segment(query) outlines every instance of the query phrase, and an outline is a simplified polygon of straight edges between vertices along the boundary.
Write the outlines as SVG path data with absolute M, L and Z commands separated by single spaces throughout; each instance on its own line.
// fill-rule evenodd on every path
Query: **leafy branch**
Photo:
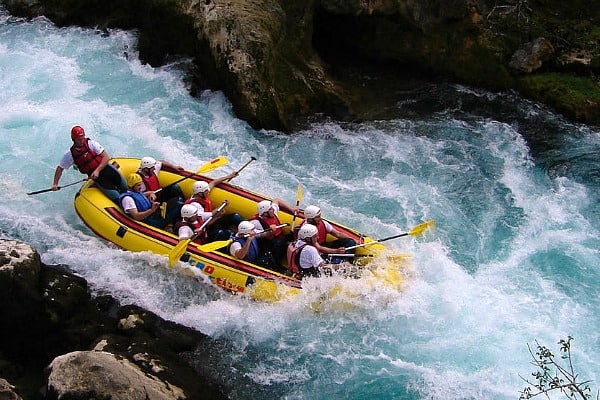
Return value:
M 535 378 L 533 382 L 525 378 L 521 377 L 528 385 L 521 392 L 519 400 L 523 400 L 530 399 L 539 395 L 544 395 L 547 399 L 551 399 L 549 393 L 557 391 L 561 393 L 569 400 L 588 400 L 592 399 L 591 389 L 589 385 L 590 381 L 584 381 L 578 382 L 578 375 L 575 371 L 571 354 L 571 347 L 572 337 L 569 335 L 567 340 L 561 339 L 558 343 L 560 347 L 560 360 L 556 360 L 555 356 L 548 347 L 542 345 L 536 340 L 536 349 L 535 353 L 528 343 L 528 349 L 533 361 L 530 363 L 538 368 L 532 375 Z M 596 392 L 596 400 L 600 399 L 600 392 Z

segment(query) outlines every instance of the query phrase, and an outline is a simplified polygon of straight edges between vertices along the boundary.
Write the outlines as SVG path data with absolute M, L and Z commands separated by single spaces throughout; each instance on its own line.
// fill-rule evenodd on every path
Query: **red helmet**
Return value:
M 77 138 L 86 136 L 85 135 L 85 132 L 83 128 L 80 126 L 74 126 L 71 130 L 71 139 L 74 140 Z

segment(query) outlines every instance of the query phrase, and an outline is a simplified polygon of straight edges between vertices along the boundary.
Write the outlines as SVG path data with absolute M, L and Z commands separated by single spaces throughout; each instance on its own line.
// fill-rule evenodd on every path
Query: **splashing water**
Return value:
M 526 345 L 536 339 L 550 346 L 568 335 L 574 336 L 574 358 L 581 377 L 599 386 L 600 281 L 598 175 L 599 131 L 570 123 L 540 107 L 507 94 L 493 94 L 456 86 L 435 86 L 426 96 L 445 96 L 456 105 L 422 119 L 381 121 L 360 124 L 320 123 L 294 135 L 254 130 L 234 116 L 223 93 L 209 92 L 193 99 L 182 82 L 185 60 L 157 69 L 142 65 L 135 54 L 135 35 L 115 30 L 106 35 L 82 28 L 57 28 L 43 18 L 28 22 L 0 15 L 0 169 L 1 175 L 0 230 L 2 235 L 28 241 L 40 252 L 45 263 L 69 264 L 97 290 L 108 292 L 124 303 L 135 303 L 158 314 L 230 343 L 221 370 L 223 381 L 238 397 L 269 399 L 516 399 L 531 371 Z M 113 156 L 150 156 L 174 162 L 192 170 L 218 155 L 226 155 L 231 164 L 209 174 L 217 177 L 234 170 L 254 155 L 258 160 L 237 178 L 235 184 L 293 203 L 298 183 L 303 187 L 303 207 L 318 203 L 326 216 L 378 238 L 400 233 L 427 219 L 436 219 L 437 229 L 417 239 L 409 237 L 387 242 L 390 251 L 414 255 L 394 265 L 405 277 L 403 288 L 389 288 L 375 278 L 341 282 L 336 278 L 308 281 L 299 297 L 272 304 L 257 303 L 225 293 L 166 268 L 164 257 L 122 251 L 96 237 L 76 216 L 72 203 L 77 186 L 30 197 L 24 193 L 50 187 L 55 166 L 70 144 L 69 129 L 78 123 Z M 82 179 L 76 171 L 64 172 L 61 184 Z M 553 133 L 545 139 L 532 126 Z M 527 145 L 536 141 L 534 153 Z

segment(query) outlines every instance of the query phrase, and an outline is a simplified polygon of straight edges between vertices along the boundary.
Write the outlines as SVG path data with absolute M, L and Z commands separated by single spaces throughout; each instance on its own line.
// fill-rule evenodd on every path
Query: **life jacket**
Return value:
M 102 162 L 102 156 L 98 154 L 94 151 L 90 149 L 88 144 L 89 138 L 87 139 L 82 147 L 71 146 L 70 150 L 75 164 L 80 172 L 89 176 Z
M 298 247 L 294 247 L 294 243 L 290 243 L 287 248 L 286 257 L 288 268 L 293 274 L 300 274 L 300 257 L 302 249 L 307 245 L 306 243 Z
M 137 172 L 141 177 L 145 185 L 147 191 L 155 191 L 159 189 L 160 188 L 160 184 L 157 175 L 153 172 L 148 176 L 144 175 L 141 171 L 142 170 L 138 170 Z
M 189 199 L 186 201 L 186 205 L 189 200 L 190 204 L 192 202 L 196 202 L 200 204 L 203 208 L 205 212 L 212 212 L 213 210 L 212 204 L 210 199 L 208 198 L 203 198 L 205 197 L 199 198 L 194 197 Z
M 176 222 L 173 229 L 174 233 L 178 234 L 179 229 L 183 226 L 187 226 L 191 228 L 194 232 L 202 226 L 203 222 L 201 218 L 197 218 L 197 220 L 192 222 L 188 220 L 183 219 Z M 208 239 L 207 235 L 206 230 L 202 230 L 194 239 L 194 243 L 195 242 L 202 244 L 206 243 Z
M 258 259 L 259 255 L 259 249 L 258 244 L 256 240 L 252 240 L 250 247 L 243 260 L 247 261 L 252 262 Z M 246 242 L 246 240 L 250 240 L 248 238 L 240 237 L 236 237 L 233 241 L 241 244 L 243 247 Z
M 321 219 L 317 225 L 318 233 L 318 238 L 317 240 L 319 244 L 324 244 L 326 240 L 327 236 L 327 233 L 325 225 L 323 221 Z
M 263 230 L 271 229 L 269 227 L 273 225 L 277 226 L 282 224 L 279 219 L 275 214 L 273 217 L 269 217 L 265 218 L 256 214 L 249 220 L 258 220 L 263 228 Z M 274 238 L 281 238 L 283 235 L 283 228 L 278 228 L 272 231 Z
M 324 223 L 321 219 L 318 224 L 316 226 L 318 231 L 317 242 L 320 244 L 324 244 L 326 241 L 327 235 L 327 231 Z M 306 224 L 306 220 L 304 220 L 298 226 L 294 233 L 294 238 L 297 239 L 297 235 L 299 231 L 299 227 L 300 229 L 305 222 Z
M 119 196 L 119 202 L 123 211 L 124 209 L 122 201 L 124 197 L 128 196 L 132 197 L 135 203 L 138 212 L 142 212 L 147 210 L 151 208 L 152 204 L 148 198 L 141 193 L 133 192 L 129 191 L 124 193 Z

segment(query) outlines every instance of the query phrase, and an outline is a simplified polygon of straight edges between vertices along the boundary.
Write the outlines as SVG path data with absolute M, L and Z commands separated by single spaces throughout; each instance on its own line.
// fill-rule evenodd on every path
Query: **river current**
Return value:
M 396 106 L 410 117 L 356 124 L 332 122 L 313 124 L 309 129 L 290 135 L 274 131 L 256 131 L 234 115 L 224 93 L 208 91 L 193 99 L 184 82 L 185 59 L 158 69 L 141 64 L 135 52 L 135 33 L 121 31 L 101 32 L 79 28 L 58 28 L 43 18 L 27 22 L 0 13 L 0 235 L 29 242 L 48 264 L 67 264 L 90 283 L 95 293 L 109 293 L 124 304 L 133 303 L 227 343 L 217 350 L 223 355 L 222 365 L 215 365 L 236 399 L 405 399 L 410 400 L 517 399 L 533 369 L 527 347 L 537 341 L 557 350 L 557 340 L 573 335 L 573 359 L 580 377 L 600 388 L 600 246 L 599 223 L 600 133 L 597 128 L 571 123 L 544 107 L 509 93 L 492 93 L 456 85 L 432 85 L 410 94 Z M 231 295 L 168 268 L 165 257 L 120 250 L 96 237 L 79 219 L 72 205 L 77 186 L 34 196 L 25 193 L 50 187 L 55 167 L 70 144 L 69 129 L 79 123 L 91 137 L 101 142 L 112 157 L 150 155 L 194 170 L 217 155 L 226 155 L 230 164 L 208 174 L 217 178 L 240 167 L 253 156 L 258 159 L 232 183 L 294 203 L 298 183 L 304 191 L 301 206 L 319 204 L 325 215 L 378 239 L 404 232 L 423 221 L 434 219 L 437 227 L 417 238 L 405 237 L 385 243 L 393 252 L 413 254 L 408 265 L 398 265 L 406 275 L 402 290 L 355 281 L 347 283 L 354 296 L 344 301 L 327 297 L 326 283 L 311 283 L 297 298 L 268 305 Z M 64 172 L 61 185 L 83 177 L 73 170 Z

